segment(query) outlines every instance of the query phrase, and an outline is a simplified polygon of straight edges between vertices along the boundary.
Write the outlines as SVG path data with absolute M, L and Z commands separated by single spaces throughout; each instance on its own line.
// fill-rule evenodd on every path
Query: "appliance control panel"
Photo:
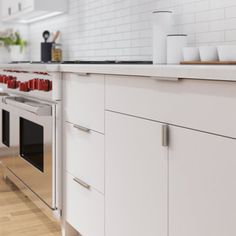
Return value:
M 61 81 L 59 72 L 55 72 L 47 73 L 49 72 L 30 71 L 22 70 L 8 69 L 0 70 L 0 88 L 8 92 L 15 93 L 19 94 L 19 93 L 34 97 L 40 97 L 47 100 L 61 100 Z

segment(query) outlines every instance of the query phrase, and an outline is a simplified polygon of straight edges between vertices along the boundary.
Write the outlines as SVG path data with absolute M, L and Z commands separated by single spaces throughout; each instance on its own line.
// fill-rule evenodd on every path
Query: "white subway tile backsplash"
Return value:
M 236 30 L 228 30 L 230 31 L 226 31 L 225 34 L 225 40 L 228 41 L 236 41 Z
M 120 60 L 150 60 L 152 57 L 152 11 L 156 9 L 164 9 L 173 10 L 175 15 L 173 29 L 173 33 L 186 33 L 189 35 L 188 40 L 189 45 L 203 45 L 207 44 L 212 45 L 217 44 L 236 43 L 236 0 L 69 0 L 69 10 L 67 14 L 31 24 L 29 28 L 30 36 L 31 60 L 40 60 L 40 43 L 42 39 L 41 35 L 43 31 L 47 29 L 51 31 L 61 30 L 62 34 L 60 41 L 63 45 L 65 60 L 81 59 L 92 60 L 119 59 Z
M 196 40 L 197 43 L 208 43 L 219 42 L 224 41 L 224 32 L 222 31 L 216 31 L 218 32 L 213 32 L 201 33 L 197 35 Z

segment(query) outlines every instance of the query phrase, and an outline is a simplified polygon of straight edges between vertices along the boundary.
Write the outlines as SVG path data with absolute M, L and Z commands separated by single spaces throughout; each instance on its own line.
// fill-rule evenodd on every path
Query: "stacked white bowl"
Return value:
M 202 46 L 198 48 L 199 47 L 186 47 L 183 49 L 183 53 L 184 61 L 188 62 L 189 61 L 193 61 L 212 62 L 216 61 L 225 62 L 236 62 L 236 45 L 225 45 L 221 46 Z

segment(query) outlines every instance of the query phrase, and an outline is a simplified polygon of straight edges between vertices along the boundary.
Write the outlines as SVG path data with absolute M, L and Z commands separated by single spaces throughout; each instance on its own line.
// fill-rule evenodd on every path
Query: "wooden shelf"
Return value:
M 199 61 L 184 61 L 179 64 L 184 65 L 236 65 L 236 61 L 223 61 L 225 62 L 221 61 L 203 61 L 205 62 Z

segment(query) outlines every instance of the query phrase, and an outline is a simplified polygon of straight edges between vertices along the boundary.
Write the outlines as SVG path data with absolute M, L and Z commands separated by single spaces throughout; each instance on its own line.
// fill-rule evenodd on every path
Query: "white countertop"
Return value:
M 23 69 L 44 71 L 51 72 L 61 72 L 84 73 L 114 75 L 142 76 L 145 77 L 160 77 L 164 79 L 167 78 L 181 78 L 209 80 L 236 81 L 236 66 L 232 65 L 113 65 L 115 64 L 100 65 L 92 64 L 94 65 L 77 64 L 73 65 L 53 64 L 0 64 L 0 69 L 5 69 L 9 68 L 14 69 Z
M 206 80 L 215 80 L 232 81 L 236 81 L 236 66 L 232 65 L 227 66 L 223 65 L 163 65 L 61 65 L 60 67 L 62 72 L 87 73 L 107 74 L 116 75 L 123 75 L 151 77 L 181 78 L 199 79 Z
M 36 64 L 24 63 L 20 64 L 8 63 L 0 63 L 0 69 L 8 69 L 25 70 L 35 71 L 50 72 L 60 72 L 60 64 Z

